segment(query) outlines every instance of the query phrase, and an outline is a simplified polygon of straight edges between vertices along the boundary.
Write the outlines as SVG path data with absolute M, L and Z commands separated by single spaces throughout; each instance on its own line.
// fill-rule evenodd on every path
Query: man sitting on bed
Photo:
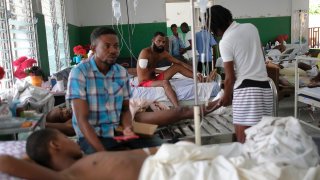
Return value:
M 165 49 L 165 44 L 166 39 L 164 33 L 160 32 L 156 32 L 153 37 L 151 47 L 145 48 L 141 51 L 138 59 L 137 68 L 137 73 L 139 84 L 139 86 L 146 87 L 163 87 L 168 98 L 175 108 L 179 106 L 178 100 L 176 94 L 171 85 L 169 81 L 176 73 L 180 73 L 187 77 L 192 78 L 193 74 L 192 68 L 191 66 L 176 59 L 169 54 Z M 173 63 L 167 70 L 163 71 L 157 71 L 156 68 L 157 63 L 165 59 Z M 199 80 L 202 80 L 202 77 L 199 77 Z
M 163 142 L 159 137 L 147 137 L 131 140 L 131 147 L 125 147 L 113 138 L 118 135 L 114 130 L 121 124 L 124 129 L 122 133 L 125 136 L 134 136 L 132 129 L 132 118 L 129 109 L 130 87 L 128 73 L 125 68 L 116 63 L 118 57 L 120 52 L 119 45 L 119 40 L 116 32 L 112 29 L 104 27 L 100 27 L 93 30 L 90 37 L 91 43 L 91 49 L 93 53 L 90 59 L 82 62 L 72 69 L 69 76 L 66 98 L 71 101 L 73 112 L 72 123 L 82 150 L 89 154 L 97 151 L 112 150 L 116 150 L 126 148 L 136 148 L 158 146 Z

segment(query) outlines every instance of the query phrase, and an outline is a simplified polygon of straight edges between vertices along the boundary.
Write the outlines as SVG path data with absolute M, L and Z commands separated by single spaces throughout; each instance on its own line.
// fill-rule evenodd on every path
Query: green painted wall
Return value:
M 274 40 L 278 35 L 283 34 L 287 34 L 289 37 L 288 42 L 291 42 L 291 18 L 290 16 L 286 16 L 284 17 L 278 17 L 258 18 L 238 19 L 236 19 L 237 22 L 242 23 L 251 23 L 255 25 L 258 28 L 261 40 L 264 46 L 270 39 L 270 41 L 274 41 Z
M 48 58 L 47 48 L 47 44 L 46 33 L 45 24 L 44 15 L 37 13 L 35 15 L 38 20 L 37 25 L 37 34 L 38 38 L 39 54 L 40 59 L 38 61 L 41 68 L 47 76 L 50 74 Z
M 80 31 L 81 33 L 81 27 L 76 26 L 71 24 L 68 24 L 68 35 L 69 35 L 70 57 L 73 57 L 74 55 L 73 51 L 73 47 L 78 45 L 81 44 L 81 36 L 82 38 Z
M 122 33 L 118 33 L 121 41 L 120 34 L 123 36 L 122 43 L 125 39 L 129 47 L 128 32 L 128 28 L 130 28 L 130 33 L 134 27 L 134 32 L 131 36 L 132 53 L 137 57 L 142 49 L 146 47 L 150 46 L 152 37 L 154 32 L 159 31 L 166 32 L 169 37 L 172 33 L 170 27 L 167 27 L 166 22 L 162 22 L 158 23 L 152 23 L 136 24 L 135 26 L 129 25 L 124 25 L 114 26 L 114 28 Z M 242 23 L 251 23 L 255 25 L 259 31 L 261 40 L 263 44 L 266 44 L 269 40 L 273 41 L 279 34 L 288 34 L 289 38 L 291 35 L 291 16 L 286 16 L 284 17 L 253 18 L 243 19 L 236 19 L 237 22 Z M 80 44 L 85 45 L 90 43 L 90 35 L 93 29 L 100 26 L 91 26 L 79 27 L 68 23 L 69 40 L 70 48 L 70 52 L 71 58 L 73 55 L 73 47 Z M 43 14 L 36 14 L 38 20 L 38 24 L 37 28 L 38 32 L 41 63 L 41 67 L 43 68 L 46 73 L 49 72 L 46 39 L 45 33 L 44 18 Z M 130 53 L 127 47 L 123 44 L 120 55 L 120 58 L 126 58 L 130 57 Z
M 131 45 L 132 53 L 137 57 L 142 49 L 151 45 L 151 42 L 153 35 L 156 31 L 160 31 L 165 32 L 166 30 L 166 24 L 167 23 L 164 22 L 160 23 L 153 23 L 135 24 L 135 26 L 129 25 L 119 25 L 119 27 L 115 26 L 114 25 L 114 29 L 118 32 L 120 42 L 121 41 L 124 42 L 125 41 L 129 47 L 129 33 L 127 32 L 132 32 L 133 27 L 134 27 L 134 31 L 133 36 L 131 33 Z M 87 26 L 85 27 L 81 27 L 80 32 L 80 36 L 81 36 L 80 40 L 82 45 L 90 44 L 90 35 L 93 29 L 100 26 Z M 130 57 L 130 53 L 128 49 L 124 43 L 123 43 L 122 48 L 120 54 L 120 58 L 125 58 Z M 121 38 L 121 34 L 122 34 L 123 39 Z M 111 27 L 112 29 L 112 26 L 108 26 L 106 27 Z M 130 31 L 127 29 L 130 28 Z M 118 31 L 123 32 L 121 33 Z
M 255 25 L 259 31 L 260 37 L 263 44 L 264 46 L 269 40 L 273 41 L 278 35 L 282 34 L 286 34 L 290 37 L 289 38 L 288 42 L 290 42 L 291 32 L 291 18 L 290 16 L 287 16 L 283 17 L 276 17 L 256 18 L 236 19 L 235 20 L 240 23 L 251 23 Z M 167 27 L 166 31 L 168 36 L 171 36 L 172 34 L 170 27 Z M 182 33 L 179 27 L 178 29 L 180 33 Z M 178 27 L 180 26 L 179 24 Z

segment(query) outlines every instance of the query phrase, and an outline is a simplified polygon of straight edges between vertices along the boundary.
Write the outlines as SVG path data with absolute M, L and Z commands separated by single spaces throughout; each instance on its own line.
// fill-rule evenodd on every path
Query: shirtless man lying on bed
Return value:
M 138 59 L 137 66 L 137 73 L 139 84 L 139 86 L 144 87 L 163 87 L 168 98 L 175 108 L 179 106 L 177 97 L 169 81 L 176 73 L 180 73 L 185 76 L 191 78 L 193 77 L 193 72 L 191 66 L 176 59 L 169 54 L 165 49 L 165 41 L 166 39 L 164 33 L 160 32 L 156 32 L 153 37 L 151 47 L 145 48 L 141 51 Z M 156 69 L 157 63 L 165 59 L 173 63 L 167 70 L 163 71 L 157 71 Z M 202 76 L 199 76 L 199 80 L 202 81 Z M 156 73 L 160 73 L 157 76 Z
M 193 108 L 191 107 L 179 107 L 171 109 L 167 109 L 166 107 L 159 107 L 159 110 L 155 111 L 147 112 L 149 111 L 139 112 L 141 108 L 150 106 L 150 104 L 146 104 L 146 105 L 141 104 L 133 105 L 135 103 L 134 100 L 130 100 L 130 111 L 135 120 L 135 121 L 145 123 L 158 125 L 160 126 L 172 124 L 184 119 L 190 119 L 194 117 Z M 220 106 L 218 105 L 219 99 L 211 102 L 209 102 L 207 106 L 203 105 L 200 106 L 200 111 L 201 115 L 205 115 L 219 108 Z M 161 104 L 159 103 L 152 103 L 151 105 L 157 106 L 161 106 Z
M 63 134 L 56 130 L 52 129 L 43 129 L 35 132 L 28 138 L 26 148 L 28 155 L 35 163 L 25 160 L 17 159 L 7 155 L 0 156 L 0 171 L 9 175 L 19 177 L 26 179 L 66 180 L 109 179 L 130 179 L 134 180 L 138 179 L 140 170 L 145 159 L 147 158 L 148 154 L 141 150 L 124 151 L 116 152 L 111 152 L 103 151 L 84 157 L 79 146 Z M 151 153 L 155 153 L 155 149 L 150 149 Z
M 163 107 L 161 103 L 155 102 L 149 103 L 145 102 L 145 103 L 138 102 L 134 100 L 130 100 L 130 109 L 132 116 L 136 120 L 134 121 L 145 123 L 159 125 L 159 126 L 168 125 L 180 121 L 180 120 L 193 118 L 193 107 L 180 107 L 172 109 L 168 109 L 167 107 Z M 46 117 L 46 128 L 54 129 L 58 130 L 64 134 L 68 136 L 74 136 L 75 132 L 72 126 L 72 120 L 71 122 L 72 114 L 72 110 L 65 108 L 59 107 L 55 108 L 48 113 Z M 217 104 L 218 101 L 209 102 L 207 106 L 203 105 L 201 107 L 201 114 L 205 115 L 219 108 Z M 154 109 L 149 107 L 154 106 L 159 110 L 153 111 L 141 111 L 141 108 L 145 109 L 149 108 L 153 110 Z
M 75 132 L 72 125 L 72 110 L 65 107 L 59 107 L 51 110 L 46 116 L 46 122 L 45 127 L 47 128 L 56 129 L 68 136 L 74 136 L 75 134 Z

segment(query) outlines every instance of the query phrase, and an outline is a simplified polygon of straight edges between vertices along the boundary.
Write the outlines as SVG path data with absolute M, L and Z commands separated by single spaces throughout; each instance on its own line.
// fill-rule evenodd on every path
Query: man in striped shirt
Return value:
M 132 118 L 129 109 L 129 102 L 130 94 L 128 73 L 123 67 L 115 63 L 120 53 L 119 46 L 119 41 L 116 32 L 112 29 L 102 27 L 94 30 L 91 35 L 91 48 L 94 54 L 92 57 L 73 68 L 69 75 L 68 88 L 66 98 L 72 101 L 73 116 L 72 121 L 79 143 L 83 151 L 87 153 L 92 153 L 96 151 L 102 151 L 106 149 L 113 150 L 125 148 L 139 148 L 145 146 L 157 146 L 161 144 L 160 139 L 146 138 L 141 138 L 124 143 L 120 143 L 112 138 L 115 136 L 115 130 L 121 123 L 124 129 L 123 136 L 130 136 L 134 135 L 132 128 Z

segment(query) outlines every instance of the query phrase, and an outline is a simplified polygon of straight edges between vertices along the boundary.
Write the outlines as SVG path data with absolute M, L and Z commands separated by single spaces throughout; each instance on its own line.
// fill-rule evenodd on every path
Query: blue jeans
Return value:
M 133 139 L 131 140 L 118 142 L 111 137 L 103 138 L 104 137 L 99 137 L 100 140 L 106 150 L 113 151 L 119 150 L 138 149 L 148 147 L 160 146 L 163 142 L 158 136 L 154 136 L 152 137 L 141 137 L 137 139 Z M 78 142 L 82 150 L 86 154 L 91 154 L 97 151 L 89 144 L 85 138 L 79 138 Z

